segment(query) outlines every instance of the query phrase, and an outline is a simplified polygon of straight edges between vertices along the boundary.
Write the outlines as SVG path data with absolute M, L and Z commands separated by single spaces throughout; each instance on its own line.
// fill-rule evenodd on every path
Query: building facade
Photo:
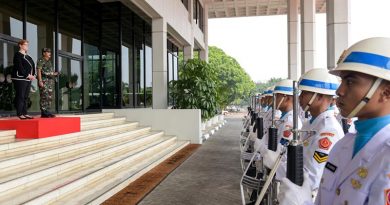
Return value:
M 106 108 L 166 108 L 174 102 L 168 96 L 169 91 L 168 82 L 178 78 L 179 62 L 179 55 L 187 59 L 192 58 L 194 51 L 199 51 L 201 58 L 207 60 L 207 39 L 205 11 L 201 0 L 133 0 L 111 1 L 83 0 L 13 0 L 0 0 L 0 115 L 14 114 L 12 83 L 6 79 L 13 66 L 13 54 L 18 51 L 17 41 L 26 38 L 29 42 L 29 49 L 28 53 L 36 62 L 41 56 L 41 49 L 45 47 L 52 48 L 52 60 L 56 70 L 61 73 L 56 83 L 54 104 L 53 109 L 58 112 L 94 112 Z M 39 112 L 39 93 L 36 80 L 32 85 L 30 97 L 31 104 L 29 112 Z

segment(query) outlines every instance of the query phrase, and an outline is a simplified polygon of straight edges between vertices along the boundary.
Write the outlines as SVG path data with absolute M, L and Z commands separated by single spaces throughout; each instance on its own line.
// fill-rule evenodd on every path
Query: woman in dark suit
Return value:
M 30 119 L 34 118 L 28 115 L 27 114 L 27 102 L 30 90 L 31 85 L 31 81 L 35 80 L 36 70 L 34 62 L 32 58 L 27 54 L 28 48 L 28 40 L 22 40 L 18 42 L 20 50 L 14 55 L 13 64 L 14 62 L 14 67 L 12 70 L 12 78 L 15 90 L 15 104 L 17 115 L 21 120 Z

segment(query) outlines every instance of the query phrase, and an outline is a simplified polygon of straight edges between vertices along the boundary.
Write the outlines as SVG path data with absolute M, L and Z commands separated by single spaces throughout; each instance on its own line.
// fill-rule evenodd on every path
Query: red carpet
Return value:
M 27 120 L 21 120 L 16 118 L 12 118 L 0 120 L 0 130 L 16 130 L 16 138 L 25 138 L 29 139 L 36 138 L 44 138 L 59 135 L 71 133 L 80 131 L 80 117 L 57 117 L 55 118 L 38 118 Z

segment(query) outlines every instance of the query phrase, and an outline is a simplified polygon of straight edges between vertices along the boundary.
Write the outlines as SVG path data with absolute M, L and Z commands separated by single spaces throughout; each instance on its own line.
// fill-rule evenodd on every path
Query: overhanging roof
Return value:
M 205 2 L 208 6 L 208 17 L 211 18 L 241 17 L 258 16 L 278 15 L 282 15 L 287 14 L 287 0 L 205 0 Z M 326 12 L 326 0 L 316 0 L 316 13 L 322 13 Z

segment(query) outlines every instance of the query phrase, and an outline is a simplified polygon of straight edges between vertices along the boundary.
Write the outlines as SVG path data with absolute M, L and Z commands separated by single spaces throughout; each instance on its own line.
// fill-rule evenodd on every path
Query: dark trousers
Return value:
M 27 106 L 30 89 L 31 85 L 31 81 L 19 80 L 13 80 L 15 91 L 15 100 L 14 100 L 17 116 L 26 115 L 27 113 Z

